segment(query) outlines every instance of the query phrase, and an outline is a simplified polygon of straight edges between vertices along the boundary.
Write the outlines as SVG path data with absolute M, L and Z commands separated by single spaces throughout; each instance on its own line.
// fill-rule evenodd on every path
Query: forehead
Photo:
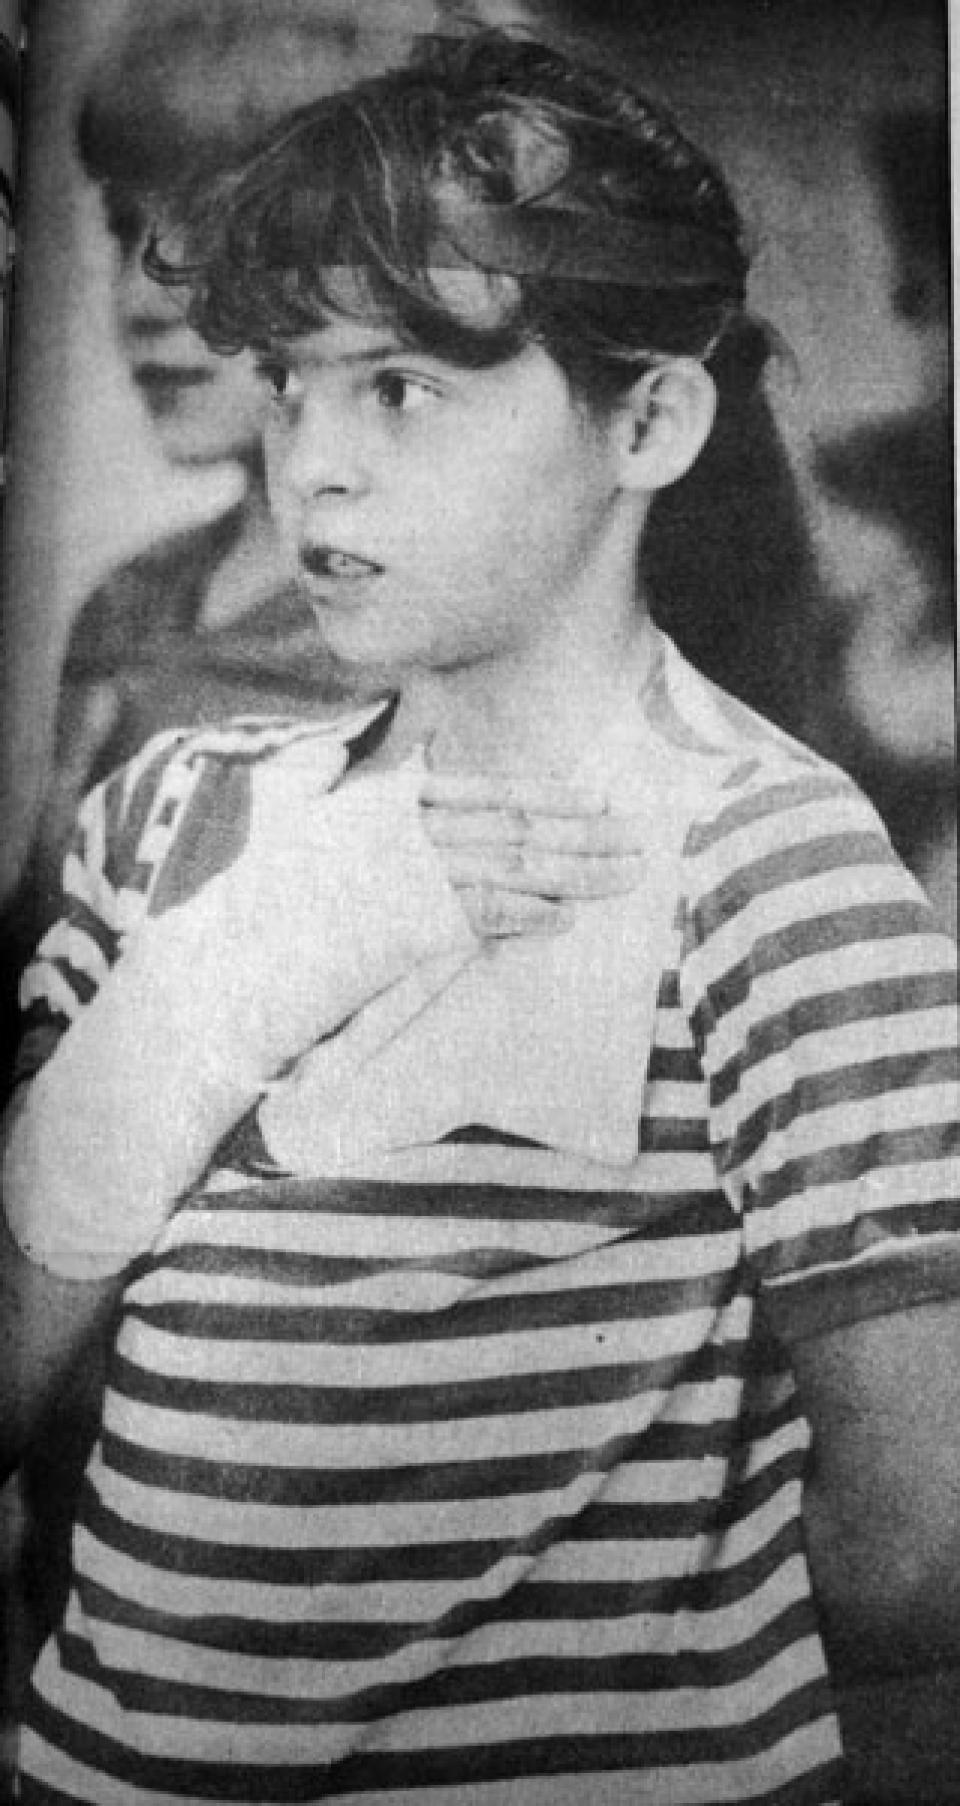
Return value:
M 410 354 L 416 347 L 388 322 L 366 322 L 330 315 L 314 330 L 282 341 L 277 347 L 278 353 L 307 372 L 313 369 L 320 371 L 331 367 L 372 364 L 403 353 Z

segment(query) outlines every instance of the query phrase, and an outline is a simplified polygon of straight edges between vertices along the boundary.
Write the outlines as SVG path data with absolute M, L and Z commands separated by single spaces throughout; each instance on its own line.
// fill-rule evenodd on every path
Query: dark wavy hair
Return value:
M 644 536 L 642 571 L 658 617 L 711 676 L 785 725 L 799 726 L 797 673 L 786 668 L 801 647 L 801 610 L 787 606 L 776 645 L 769 629 L 778 605 L 767 580 L 814 586 L 814 565 L 791 473 L 760 382 L 775 336 L 747 312 L 748 233 L 721 171 L 658 105 L 604 69 L 592 69 L 525 35 L 485 30 L 462 38 L 424 38 L 407 65 L 298 110 L 245 166 L 207 185 L 185 219 L 185 251 L 172 254 L 156 239 L 147 264 L 159 281 L 186 287 L 190 320 L 214 348 L 267 350 L 344 313 L 389 325 L 412 343 L 465 365 L 495 364 L 537 343 L 563 368 L 575 393 L 590 405 L 607 406 L 658 359 L 687 354 L 702 360 L 715 378 L 720 401 L 714 442 L 692 474 L 655 499 Z M 499 262 L 460 239 L 454 262 L 466 266 L 471 282 L 452 282 L 437 240 L 457 212 L 508 222 L 512 256 Z M 639 254 L 628 280 L 603 248 L 624 240 L 642 246 L 645 230 L 653 247 L 648 265 Z M 731 519 L 750 529 L 750 510 L 766 539 L 765 553 L 731 539 Z M 563 241 L 583 242 L 584 220 L 601 252 L 594 260 L 564 254 Z M 538 231 L 545 218 L 558 234 L 559 255 L 538 256 Z M 723 514 L 708 522 L 712 495 L 723 495 Z

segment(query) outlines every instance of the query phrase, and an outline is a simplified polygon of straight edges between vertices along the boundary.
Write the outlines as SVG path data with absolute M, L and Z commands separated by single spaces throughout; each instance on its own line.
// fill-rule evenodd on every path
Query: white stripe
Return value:
M 272 1506 L 161 1490 L 140 1484 L 106 1468 L 96 1468 L 92 1479 L 105 1504 L 127 1522 L 158 1534 L 186 1535 L 217 1546 L 241 1546 L 296 1550 L 313 1546 L 374 1548 L 520 1538 L 559 1511 L 568 1521 L 598 1494 L 608 1500 L 603 1473 L 587 1472 L 565 1487 L 477 1498 L 317 1507 Z M 718 1498 L 727 1466 L 719 1457 L 705 1460 L 638 1464 L 630 1472 L 632 1485 L 617 1488 L 616 1503 L 693 1505 L 700 1499 Z
M 420 1713 L 405 1713 L 385 1723 L 383 1736 L 372 1741 L 371 1747 L 393 1751 L 490 1745 L 542 1737 L 565 1737 L 588 1723 L 592 1735 L 654 1735 L 663 1732 L 748 1724 L 776 1702 L 823 1675 L 823 1657 L 817 1640 L 813 1636 L 781 1652 L 759 1671 L 741 1681 L 713 1689 L 680 1688 L 654 1693 L 531 1694 L 521 1699 L 507 1699 Z
M 716 1116 L 726 1135 L 732 1134 L 737 1119 L 746 1119 L 757 1109 L 789 1092 L 798 1078 L 819 1078 L 871 1063 L 889 1053 L 904 1062 L 915 1054 L 952 1049 L 956 1044 L 956 1012 L 948 1006 L 915 1011 L 885 1020 L 854 1021 L 832 1030 L 822 1030 L 791 1043 L 790 1047 L 772 1055 L 743 1072 L 736 1092 Z
M 746 1162 L 743 1170 L 773 1180 L 785 1165 L 869 1142 L 879 1134 L 894 1135 L 903 1130 L 928 1130 L 933 1134 L 960 1121 L 960 1087 L 953 1081 L 885 1092 L 879 1096 L 828 1103 L 817 1109 L 810 1109 L 780 1130 L 772 1127 L 756 1153 Z M 890 1183 L 896 1186 L 896 1167 L 875 1166 L 865 1149 L 869 1169 L 868 1184 L 884 1191 Z M 817 1183 L 812 1174 L 807 1181 L 812 1189 Z
M 901 996 L 909 996 L 912 981 L 943 973 L 953 981 L 955 956 L 944 938 L 927 934 L 898 936 L 860 942 L 851 947 L 816 953 L 763 973 L 745 1002 L 724 1016 L 713 1038 L 710 1051 L 711 1068 L 716 1069 L 728 1058 L 739 1058 L 744 1041 L 755 1018 L 772 1019 L 795 1007 L 798 999 L 820 999 L 895 980 Z M 869 1027 L 881 1034 L 888 1020 L 895 1024 L 901 1019 L 896 1015 L 869 1019 Z M 712 971 L 705 976 L 710 983 L 719 975 Z
M 788 930 L 797 932 L 828 915 L 904 902 L 904 883 L 898 868 L 861 866 L 784 879 L 775 889 L 763 892 L 745 902 L 741 910 L 711 934 L 703 949 L 690 955 L 691 970 L 698 971 L 709 965 L 708 983 L 722 973 L 736 967 L 759 942 Z M 837 968 L 850 973 L 850 982 L 861 983 L 855 947 L 846 947 L 837 954 Z M 807 994 L 797 988 L 793 996 Z M 796 975 L 796 964 L 790 966 Z
M 667 1654 L 677 1651 L 677 1625 L 673 1613 L 648 1613 L 593 1619 L 512 1620 L 507 1626 L 494 1625 L 456 1642 L 431 1638 L 375 1662 L 351 1661 L 350 1678 L 354 1693 L 374 1684 L 388 1684 L 409 1674 L 413 1655 L 418 1674 L 443 1665 L 456 1668 L 542 1658 L 596 1660 L 640 1653 Z M 793 1557 L 747 1600 L 686 1619 L 683 1648 L 721 1655 L 747 1641 L 808 1592 L 806 1570 L 800 1557 Z M 269 1697 L 332 1699 L 343 1688 L 343 1666 L 304 1659 L 279 1660 L 217 1651 L 215 1685 L 223 1689 Z M 112 1626 L 95 1626 L 103 1659 L 127 1671 L 192 1687 L 212 1684 L 210 1649 Z
M 566 1261 L 590 1252 L 618 1259 L 629 1251 L 645 1279 L 684 1281 L 727 1271 L 735 1259 L 734 1244 L 739 1230 L 731 1215 L 729 1230 L 702 1235 L 636 1239 L 628 1223 L 605 1227 L 589 1219 L 589 1201 L 584 1199 L 585 1221 L 515 1224 L 503 1218 L 425 1219 L 403 1216 L 398 1200 L 395 1209 L 367 1219 L 348 1219 L 324 1210 L 321 1200 L 315 1210 L 296 1213 L 265 1209 L 253 1212 L 199 1209 L 181 1210 L 168 1226 L 163 1245 L 168 1251 L 198 1241 L 209 1246 L 309 1254 L 329 1258 L 440 1258 L 451 1252 L 469 1253 L 493 1247 L 530 1252 L 538 1259 Z M 324 1297 L 328 1287 L 290 1281 L 275 1288 L 289 1302 Z M 172 1290 L 192 1275 L 162 1271 L 156 1276 Z M 151 1278 L 137 1283 L 137 1298 L 145 1297 Z M 643 1227 L 644 1212 L 638 1208 L 637 1227 Z M 661 1228 L 667 1232 L 671 1218 L 665 1214 Z M 422 1246 L 415 1247 L 411 1238 L 419 1234 Z M 357 1239 L 351 1242 L 351 1226 L 358 1230 Z M 531 1228 L 537 1245 L 531 1247 Z
M 459 1782 L 453 1787 L 431 1787 L 427 1796 L 421 1788 L 337 1794 L 341 1806 L 426 1806 L 498 1806 L 588 1806 L 667 1806 L 738 1806 L 744 1806 L 768 1793 L 772 1785 L 781 1785 L 840 1755 L 835 1721 L 830 1717 L 801 1727 L 777 1745 L 775 1751 L 724 1763 L 721 1768 L 687 1764 L 640 1773 L 552 1775 L 478 1784 Z M 210 1806 L 209 1797 L 139 1789 L 76 1765 L 43 1747 L 39 1754 L 32 1734 L 25 1745 L 30 1770 L 92 1806 Z M 826 1806 L 841 1806 L 838 1798 Z
M 746 1230 L 748 1247 L 754 1252 L 798 1239 L 819 1230 L 839 1229 L 878 1212 L 909 1211 L 919 1205 L 960 1195 L 960 1156 L 870 1170 L 860 1178 L 815 1186 L 808 1182 L 802 1193 L 782 1199 L 778 1204 L 749 1213 Z M 922 1261 L 925 1236 L 919 1235 L 913 1243 L 917 1259 Z
M 72 1021 L 78 1013 L 81 1006 L 76 992 L 55 966 L 37 962 L 26 968 L 20 982 L 18 996 L 20 1010 L 25 1011 L 36 1001 L 46 1001 L 53 1012 L 61 1012 Z
M 591 1219 L 591 1206 L 586 1198 L 580 1220 L 550 1219 L 547 1195 L 542 1217 L 516 1220 L 496 1216 L 493 1204 L 489 1216 L 404 1215 L 400 1201 L 394 1198 L 381 1212 L 357 1214 L 322 1209 L 288 1212 L 263 1208 L 253 1211 L 189 1209 L 177 1213 L 176 1230 L 180 1242 L 197 1237 L 207 1246 L 232 1247 L 336 1258 L 409 1262 L 494 1248 L 525 1253 L 538 1260 L 564 1260 L 610 1243 L 627 1234 L 627 1225 L 605 1227 Z
M 706 1568 L 712 1573 L 732 1569 L 767 1546 L 783 1526 L 796 1520 L 798 1483 L 788 1481 L 769 1499 L 748 1516 L 735 1522 L 718 1541 L 712 1533 L 700 1537 L 659 1540 L 644 1538 L 640 1545 L 629 1538 L 560 1543 L 547 1551 L 538 1565 L 537 1578 L 545 1582 L 587 1585 L 615 1582 L 639 1572 L 665 1578 Z M 686 1544 L 687 1562 L 678 1566 L 677 1554 Z
M 464 1601 L 499 1600 L 530 1573 L 535 1558 L 523 1555 L 503 1557 L 474 1578 L 414 1582 L 407 1578 L 386 1582 L 278 1586 L 273 1584 L 180 1575 L 166 1569 L 156 1569 L 98 1543 L 82 1526 L 75 1534 L 76 1571 L 89 1581 L 117 1593 L 128 1602 L 189 1622 L 203 1616 L 232 1616 L 262 1624 L 299 1625 L 309 1621 L 328 1626 L 339 1624 L 401 1625 L 409 1622 L 429 1627 L 438 1617 Z
M 812 1725 L 803 1727 L 777 1745 L 775 1751 L 723 1763 L 722 1767 L 693 1764 L 652 1769 L 644 1773 L 629 1771 L 519 1778 L 500 1782 L 459 1782 L 454 1788 L 431 1786 L 427 1795 L 421 1788 L 337 1794 L 338 1806 L 410 1806 L 669 1806 L 749 1806 L 750 1801 L 768 1797 L 772 1787 L 780 1787 L 838 1756 L 839 1746 L 834 1718 L 825 1717 Z M 832 1798 L 824 1806 L 841 1806 L 840 1798 Z M 116 1806 L 111 1798 L 104 1806 Z
M 116 1729 L 128 1746 L 142 1755 L 225 1762 L 235 1767 L 266 1762 L 281 1767 L 334 1758 L 361 1740 L 367 1748 L 396 1752 L 492 1745 L 540 1737 L 566 1737 L 588 1727 L 592 1736 L 645 1735 L 749 1723 L 781 1698 L 823 1675 L 823 1659 L 817 1641 L 813 1637 L 782 1652 L 760 1671 L 732 1685 L 708 1691 L 683 1687 L 662 1693 L 533 1694 L 434 1711 L 403 1713 L 384 1722 L 381 1735 L 368 1739 L 356 1724 L 307 1725 L 205 1720 L 186 1721 L 173 1714 L 116 1710 Z M 102 1711 L 102 1691 L 73 1677 L 78 1713 Z
M 181 1454 L 232 1464 L 243 1461 L 280 1468 L 330 1466 L 358 1470 L 448 1462 L 477 1462 L 514 1455 L 519 1448 L 529 1455 L 595 1446 L 612 1437 L 640 1433 L 663 1405 L 663 1391 L 648 1391 L 629 1399 L 568 1409 L 425 1422 L 421 1424 L 320 1426 L 279 1423 L 251 1424 L 245 1420 L 169 1411 L 106 1395 L 104 1413 L 105 1428 L 147 1450 L 170 1455 Z M 690 1349 L 700 1345 L 706 1325 L 691 1318 Z
M 807 848 L 827 837 L 872 834 L 883 844 L 883 831 L 858 793 L 845 790 L 827 797 L 819 796 L 803 802 L 781 802 L 770 796 L 769 784 L 766 780 L 753 794 L 757 801 L 772 800 L 775 806 L 738 825 L 727 828 L 721 839 L 713 840 L 701 856 L 705 867 L 710 861 L 709 882 L 711 888 L 727 874 L 741 874 L 757 861 L 779 853 L 787 854 Z M 790 773 L 789 782 L 796 782 L 801 773 Z
M 674 1318 L 644 1319 L 636 1317 L 530 1332 L 418 1342 L 403 1346 L 323 1344 L 270 1341 L 199 1340 L 168 1335 L 146 1323 L 129 1321 L 122 1333 L 120 1348 L 136 1365 L 162 1378 L 196 1379 L 207 1384 L 240 1380 L 251 1385 L 333 1387 L 358 1390 L 407 1388 L 589 1370 L 661 1358 L 676 1348 Z

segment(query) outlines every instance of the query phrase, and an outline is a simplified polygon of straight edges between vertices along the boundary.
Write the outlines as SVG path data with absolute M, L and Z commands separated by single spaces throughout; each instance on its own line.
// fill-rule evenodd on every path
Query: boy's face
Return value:
M 490 369 L 467 369 L 404 346 L 390 329 L 335 317 L 327 327 L 289 345 L 262 366 L 275 394 L 266 433 L 268 487 L 275 518 L 297 564 L 327 646 L 347 669 L 382 682 L 411 668 L 449 669 L 492 657 L 521 655 L 577 608 L 614 499 L 617 467 L 610 430 L 575 403 L 560 367 L 536 346 Z
M 164 289 L 145 274 L 141 262 L 148 235 L 149 213 L 133 196 L 108 207 L 108 221 L 114 242 L 113 291 L 114 324 L 119 347 L 165 456 L 172 464 L 205 466 L 228 460 L 244 460 L 260 454 L 265 416 L 263 387 L 248 356 L 226 357 L 214 354 L 185 322 L 183 297 Z

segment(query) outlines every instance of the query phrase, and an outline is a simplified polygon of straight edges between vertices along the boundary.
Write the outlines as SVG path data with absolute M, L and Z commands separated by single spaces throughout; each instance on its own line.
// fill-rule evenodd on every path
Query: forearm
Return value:
M 94 1331 L 103 1326 L 114 1309 L 121 1283 L 118 1277 L 85 1285 L 64 1280 L 29 1260 L 14 1241 L 0 1211 L 0 1358 L 3 1364 L 3 1382 L 0 1386 L 0 1484 L 19 1465 L 70 1373 L 79 1351 Z
M 935 1505 L 930 1514 L 935 1521 L 926 1529 L 889 1498 L 868 1498 L 862 1485 L 851 1483 L 841 1493 L 818 1485 L 815 1477 L 806 1491 L 804 1519 L 814 1591 L 832 1671 L 839 1682 L 850 1685 L 882 1678 L 914 1678 L 919 1674 L 960 1667 L 960 1534 L 938 1523 Z
M 955 1806 L 960 1796 L 960 1669 L 926 1672 L 916 1677 L 837 1686 L 837 1704 L 847 1769 L 849 1806 L 943 1806 Z
M 794 1364 L 812 1430 L 811 1469 L 805 1491 L 804 1515 L 814 1587 L 834 1671 L 843 1681 L 960 1668 L 960 1309 L 947 1298 L 870 1320 L 793 1347 Z

